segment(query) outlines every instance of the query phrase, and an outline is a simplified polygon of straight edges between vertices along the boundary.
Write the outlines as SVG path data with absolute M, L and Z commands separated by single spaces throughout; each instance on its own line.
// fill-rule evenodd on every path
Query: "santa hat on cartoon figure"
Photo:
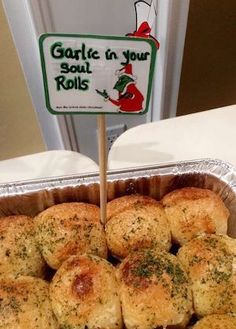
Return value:
M 133 76 L 133 71 L 132 64 L 128 64 L 126 65 L 120 69 L 116 71 L 116 73 L 119 77 L 125 75 L 133 79 L 134 80 L 136 80 L 136 76 L 134 74 Z

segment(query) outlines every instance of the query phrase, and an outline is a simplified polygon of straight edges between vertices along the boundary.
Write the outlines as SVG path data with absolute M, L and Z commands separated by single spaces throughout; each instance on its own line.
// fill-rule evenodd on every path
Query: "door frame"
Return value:
M 190 0 L 158 0 L 157 10 L 158 12 L 156 28 L 156 36 L 160 43 L 160 48 L 157 54 L 156 70 L 157 74 L 155 74 L 153 90 L 153 102 L 152 121 L 155 121 L 176 116 L 180 82 L 184 49 L 187 26 Z

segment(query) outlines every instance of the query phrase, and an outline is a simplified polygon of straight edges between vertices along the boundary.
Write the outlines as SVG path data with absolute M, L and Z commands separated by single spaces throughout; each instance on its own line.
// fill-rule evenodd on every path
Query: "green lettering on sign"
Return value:
M 148 39 L 124 37 L 96 36 L 68 34 L 45 34 L 40 37 L 39 43 L 47 109 L 54 114 L 99 114 L 104 113 L 117 114 L 121 113 L 132 114 L 142 114 L 147 112 L 149 104 L 155 63 L 156 49 L 154 42 Z

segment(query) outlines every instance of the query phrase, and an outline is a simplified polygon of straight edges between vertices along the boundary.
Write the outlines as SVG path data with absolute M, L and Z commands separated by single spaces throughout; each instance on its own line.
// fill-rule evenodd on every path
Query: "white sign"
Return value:
M 152 82 L 155 63 L 156 49 L 155 43 L 151 39 L 120 37 L 88 36 L 82 35 L 50 34 L 45 34 L 40 37 L 39 41 L 47 109 L 54 114 L 78 114 L 82 113 L 91 114 L 116 114 L 120 113 L 135 114 L 147 113 L 151 92 Z

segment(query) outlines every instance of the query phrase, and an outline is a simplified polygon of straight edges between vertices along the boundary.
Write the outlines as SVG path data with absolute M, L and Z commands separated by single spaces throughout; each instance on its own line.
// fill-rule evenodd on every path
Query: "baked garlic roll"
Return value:
M 45 268 L 46 264 L 36 244 L 34 222 L 32 218 L 20 215 L 6 217 L 0 218 L 0 276 L 11 274 L 16 276 L 21 275 L 26 275 L 40 277 L 44 277 Z
M 223 315 L 210 315 L 203 318 L 194 325 L 192 329 L 236 329 L 236 318 L 229 315 L 224 314 L 226 315 L 221 314 Z
M 107 261 L 96 256 L 88 255 L 73 256 L 63 263 L 63 264 L 56 273 L 51 283 L 50 292 L 53 310 L 57 318 L 61 328 L 66 328 L 75 329 L 79 328 L 96 329 L 115 329 L 122 328 L 122 322 L 120 300 L 118 294 L 118 285 L 115 276 L 113 267 Z
M 229 216 L 229 212 L 220 197 L 210 190 L 197 188 L 182 188 L 174 191 L 166 195 L 161 201 L 164 206 L 167 217 L 170 225 L 173 241 L 181 245 L 183 245 L 198 235 L 203 233 L 214 234 L 214 233 L 221 234 L 226 234 Z
M 65 203 L 63 204 L 55 205 L 42 212 L 35 218 L 36 222 L 36 237 L 43 256 L 50 267 L 58 269 L 63 262 L 72 255 L 81 254 L 88 252 L 105 258 L 107 257 L 107 251 L 105 234 L 101 223 L 100 222 L 99 208 L 94 205 L 83 203 Z
M 132 195 L 128 195 L 113 199 L 113 200 L 107 203 L 107 221 L 108 221 L 113 217 L 117 215 L 121 212 L 128 208 L 130 208 L 130 206 L 137 207 L 141 204 L 143 205 L 150 204 L 156 204 L 157 202 L 156 200 L 148 196 L 146 196 L 138 194 L 134 194 Z
M 9 276 L 9 277 L 0 277 L 0 328 L 9 329 L 59 329 L 57 321 L 52 311 L 51 304 L 49 297 L 49 284 L 40 279 L 26 276 L 23 276 L 16 279 Z
M 186 270 L 191 280 L 195 313 L 200 317 L 212 314 L 236 313 L 236 240 L 235 240 L 227 236 L 207 235 L 205 236 L 200 236 L 192 240 L 180 248 L 177 257 Z
M 161 204 L 154 200 L 150 202 L 146 202 L 139 197 L 138 201 L 126 207 L 118 213 L 115 211 L 115 215 L 110 217 L 105 227 L 108 248 L 114 257 L 123 258 L 127 256 L 130 251 L 142 248 L 157 246 L 165 250 L 169 250 L 171 246 L 171 237 L 169 225 L 163 208 Z
M 117 276 L 120 283 L 120 295 L 124 322 L 127 329 L 153 329 L 159 327 L 175 326 L 175 328 L 183 328 L 188 322 L 192 313 L 192 302 L 190 286 L 188 277 L 175 256 L 164 251 L 151 249 L 147 249 L 131 253 L 120 265 Z

